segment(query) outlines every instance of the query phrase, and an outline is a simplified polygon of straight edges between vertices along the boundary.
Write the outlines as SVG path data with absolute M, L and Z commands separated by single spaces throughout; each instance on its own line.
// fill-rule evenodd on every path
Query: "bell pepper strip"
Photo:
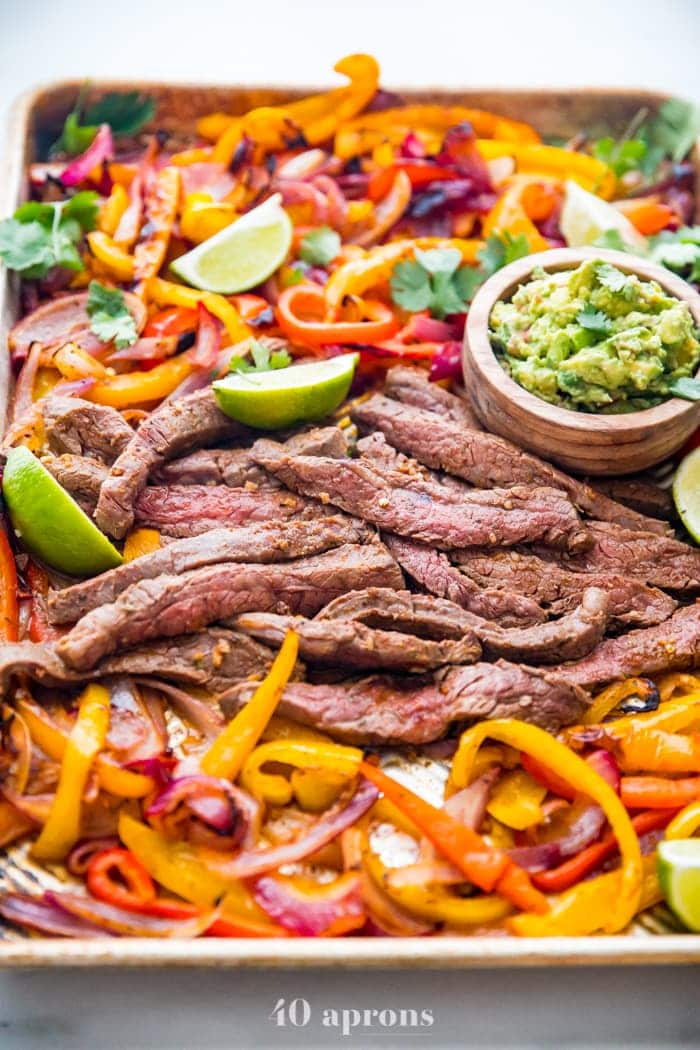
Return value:
M 123 553 L 123 560 L 127 562 L 142 556 L 153 552 L 161 547 L 161 539 L 160 534 L 156 529 L 142 528 L 138 528 L 131 531 L 127 536 L 124 544 Z
M 134 277 L 134 257 L 112 239 L 106 232 L 98 231 L 93 231 L 86 236 L 92 254 L 105 268 L 112 277 L 121 282 L 131 281 Z
M 227 298 L 216 293 L 198 291 L 154 276 L 145 283 L 145 293 L 148 298 L 162 305 L 178 306 L 196 310 L 198 302 L 202 302 L 205 307 L 224 324 L 231 343 L 235 344 L 251 337 L 254 333 L 241 319 L 236 309 Z
M 486 238 L 494 233 L 507 232 L 514 237 L 524 236 L 527 240 L 530 253 L 543 251 L 550 247 L 548 243 L 528 216 L 522 202 L 523 185 L 517 183 L 505 190 L 487 216 L 484 221 L 482 231 Z
M 192 372 L 192 365 L 184 355 L 178 355 L 162 363 L 147 371 L 137 371 L 115 375 L 98 382 L 85 394 L 86 399 L 119 409 L 123 409 L 164 399 Z
M 174 306 L 158 311 L 149 318 L 143 332 L 143 336 L 156 338 L 182 335 L 190 332 L 194 333 L 197 327 L 198 321 L 197 308 Z
M 673 672 L 660 676 L 657 680 L 657 686 L 661 703 L 664 704 L 669 700 L 673 698 L 675 692 L 680 690 L 685 694 L 700 693 L 700 677 L 680 672 Z
M 586 726 L 600 723 L 624 700 L 632 696 L 639 696 L 646 697 L 649 693 L 652 684 L 648 679 L 640 678 L 629 678 L 622 682 L 613 683 L 597 694 L 590 706 L 581 719 L 581 724 Z
M 48 617 L 47 600 L 49 589 L 49 580 L 46 571 L 30 558 L 27 564 L 25 575 L 32 597 L 32 602 L 28 630 L 29 639 L 34 642 L 52 642 L 60 638 L 65 632 L 65 628 L 54 627 L 49 621 Z
M 248 702 L 228 724 L 210 746 L 201 759 L 200 766 L 203 773 L 224 779 L 235 780 L 249 755 L 253 750 L 277 706 L 296 664 L 298 648 L 298 638 L 295 632 L 288 631 L 268 674 Z
M 88 864 L 86 875 L 86 884 L 91 894 L 99 899 L 128 910 L 141 911 L 144 905 L 155 900 L 156 894 L 154 883 L 150 875 L 137 858 L 126 849 L 115 847 L 94 854 Z
M 520 752 L 520 761 L 523 767 L 531 777 L 537 781 L 550 792 L 563 799 L 571 801 L 575 798 L 576 792 L 566 780 L 552 772 L 545 763 L 539 761 L 528 754 Z M 479 756 L 486 749 L 482 748 L 479 752 Z
M 532 882 L 545 893 L 559 893 L 579 882 L 617 852 L 617 842 L 614 834 L 608 834 L 599 842 L 592 844 L 554 869 L 532 873 Z M 674 816 L 675 810 L 650 810 L 635 815 L 631 821 L 638 838 L 651 831 L 666 827 Z
M 368 196 L 371 201 L 377 202 L 386 196 L 390 189 L 398 172 L 402 171 L 408 178 L 413 190 L 421 188 L 436 180 L 445 181 L 450 181 L 461 177 L 456 169 L 439 165 L 431 160 L 419 159 L 403 159 L 399 158 L 392 161 L 390 165 L 375 172 L 370 176 L 368 187 Z
M 665 837 L 668 839 L 679 839 L 688 838 L 694 836 L 700 827 L 700 801 L 696 801 L 688 805 L 675 816 L 672 821 L 668 824 Z
M 616 178 L 613 171 L 604 163 L 589 155 L 557 147 L 540 144 L 524 144 L 480 138 L 477 142 L 479 151 L 486 161 L 505 156 L 513 157 L 517 173 L 542 175 L 565 179 L 569 178 L 577 182 L 584 188 L 608 200 L 612 199 L 616 186 Z
M 134 250 L 134 276 L 136 280 L 144 280 L 149 277 L 156 276 L 164 262 L 174 223 L 176 218 L 180 192 L 180 173 L 177 167 L 169 165 L 161 169 L 156 175 L 147 193 L 145 205 L 146 227 L 149 231 L 144 238 L 136 243 Z
M 643 730 L 635 734 L 629 734 L 614 749 L 615 756 L 621 769 L 626 772 L 641 772 L 667 774 L 690 773 L 700 773 L 700 734 L 696 733 L 685 735 L 670 733 L 660 730 Z
M 33 741 L 49 758 L 56 762 L 63 762 L 69 736 L 63 729 L 55 725 L 43 709 L 26 697 L 20 697 L 16 702 L 16 707 L 26 723 Z M 142 798 L 152 792 L 155 785 L 151 778 L 122 768 L 107 755 L 98 755 L 95 764 L 95 769 L 100 787 L 111 794 L 123 798 Z
M 361 306 L 365 320 L 349 322 L 322 320 L 327 301 L 322 287 L 308 283 L 302 283 L 285 289 L 279 297 L 276 311 L 279 325 L 290 339 L 312 347 L 319 347 L 327 344 L 350 343 L 368 344 L 390 338 L 399 328 L 399 323 L 390 307 L 377 300 L 363 300 Z
M 646 236 L 651 236 L 657 234 L 674 222 L 677 218 L 676 214 L 671 207 L 653 198 L 638 198 L 616 202 L 615 206 L 625 215 L 640 233 Z
M 352 236 L 350 241 L 364 247 L 378 243 L 402 217 L 411 200 L 412 192 L 412 183 L 407 173 L 400 168 L 396 173 L 389 189 L 385 196 L 377 203 L 372 213 L 372 221 L 369 228 Z
M 211 162 L 212 148 L 209 146 L 194 147 L 177 152 L 170 156 L 169 163 L 181 167 L 186 167 L 192 164 L 207 163 Z
M 469 880 L 486 892 L 495 891 L 525 910 L 546 911 L 547 901 L 532 886 L 528 876 L 503 853 L 488 846 L 482 837 L 446 812 L 426 802 L 370 763 L 362 762 L 361 772 L 369 780 L 420 829 L 423 833 Z
M 580 936 L 589 935 L 608 928 L 609 915 L 616 910 L 624 876 L 618 869 L 607 874 L 579 883 L 553 900 L 551 910 L 547 916 L 519 915 L 506 919 L 506 927 L 515 935 L 527 937 L 566 936 Z M 641 866 L 640 891 L 637 908 L 633 915 L 660 902 L 663 898 L 656 871 L 656 856 L 642 857 Z
M 202 243 L 232 223 L 240 214 L 233 204 L 222 201 L 215 201 L 211 195 L 206 193 L 192 193 L 187 195 L 180 217 L 180 233 L 188 240 L 196 244 Z
M 58 787 L 45 825 L 32 850 L 33 857 L 42 860 L 62 860 L 79 838 L 82 798 L 88 776 L 98 753 L 104 747 L 109 726 L 110 710 L 110 698 L 108 690 L 99 685 L 91 684 L 83 691 L 79 701 L 77 718 L 68 738 L 62 759 Z
M 53 365 L 66 380 L 73 380 L 87 378 L 103 379 L 107 377 L 107 370 L 103 364 L 93 356 L 76 344 L 69 342 L 60 347 L 56 351 L 51 353 L 50 360 Z
M 14 642 L 18 640 L 19 632 L 19 614 L 17 573 L 15 560 L 5 528 L 0 525 L 0 642 Z
M 630 809 L 660 809 L 681 808 L 700 798 L 700 776 L 676 779 L 669 779 L 652 776 L 628 776 L 621 779 L 620 797 L 624 806 Z
M 290 931 L 270 922 L 260 922 L 240 917 L 229 917 L 224 914 L 219 916 L 206 930 L 206 936 L 221 938 L 266 938 L 289 937 L 294 936 Z
M 111 238 L 115 232 L 121 219 L 129 204 L 129 195 L 123 185 L 115 182 L 109 196 L 102 204 L 99 211 L 97 221 L 97 229 Z
M 619 894 L 605 924 L 607 932 L 616 932 L 625 927 L 638 909 L 641 881 L 641 854 L 638 840 L 624 806 L 609 784 L 582 759 L 554 737 L 540 728 L 515 720 L 500 719 L 481 723 L 463 733 L 458 750 L 454 757 L 450 777 L 450 786 L 455 790 L 466 786 L 470 781 L 471 768 L 481 743 L 488 738 L 516 747 L 546 765 L 557 775 L 566 779 L 577 792 L 585 794 L 602 808 L 618 841 L 622 860 L 622 871 Z
M 292 799 L 293 789 L 289 779 L 283 775 L 263 772 L 262 767 L 271 762 L 287 765 L 300 769 L 339 774 L 342 782 L 357 775 L 363 756 L 362 750 L 337 744 L 316 742 L 305 740 L 286 739 L 267 742 L 260 745 L 248 756 L 241 770 L 241 785 L 255 797 L 275 805 L 285 805 Z M 321 805 L 317 808 L 325 809 L 328 805 Z
M 514 770 L 505 774 L 493 787 L 486 811 L 504 825 L 517 830 L 523 830 L 541 822 L 543 818 L 541 804 L 548 790 L 523 770 Z

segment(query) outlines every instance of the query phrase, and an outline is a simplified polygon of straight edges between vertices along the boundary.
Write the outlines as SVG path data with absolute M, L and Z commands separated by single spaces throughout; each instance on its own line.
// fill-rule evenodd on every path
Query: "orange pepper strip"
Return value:
M 18 594 L 17 572 L 14 557 L 5 528 L 0 525 L 0 642 L 12 642 L 17 641 L 19 628 Z
M 322 320 L 326 305 L 326 298 L 321 287 L 308 283 L 302 283 L 286 289 L 279 298 L 276 312 L 279 324 L 290 339 L 315 347 L 336 343 L 375 343 L 391 337 L 399 330 L 399 323 L 390 307 L 376 300 L 363 300 L 362 308 L 367 320 L 356 322 L 338 322 Z M 319 319 L 312 320 L 304 319 L 303 314 L 310 314 Z
M 515 237 L 523 234 L 527 240 L 530 253 L 546 250 L 549 246 L 527 214 L 522 202 L 522 196 L 526 186 L 520 183 L 516 183 L 505 190 L 485 219 L 483 225 L 483 233 L 486 238 L 493 233 L 506 232 Z
M 369 229 L 358 234 L 352 239 L 357 245 L 364 246 L 377 243 L 399 220 L 403 215 L 410 202 L 412 193 L 412 183 L 407 173 L 403 170 L 399 169 L 396 173 L 390 188 L 383 199 L 376 206 L 373 213 L 373 222 Z
M 676 218 L 676 214 L 671 207 L 656 200 L 643 198 L 618 202 L 616 206 L 632 223 L 641 234 L 648 236 L 656 234 L 665 228 Z
M 145 210 L 147 222 L 152 231 L 142 240 L 137 243 L 134 250 L 134 276 L 138 281 L 157 275 L 164 261 L 177 211 L 180 194 L 181 179 L 179 169 L 174 166 L 166 166 L 157 173 L 147 197 Z
M 680 808 L 700 798 L 700 776 L 684 778 L 675 780 L 652 776 L 622 777 L 620 792 L 621 801 L 627 808 L 636 809 L 640 808 L 659 809 Z
M 487 892 L 495 891 L 525 910 L 542 913 L 547 911 L 547 901 L 533 886 L 526 872 L 513 863 L 505 854 L 492 848 L 476 832 L 462 824 L 445 811 L 428 803 L 368 762 L 362 762 L 360 769 L 364 776 L 377 786 L 389 800 L 423 832 L 437 848 L 477 886 Z
M 111 406 L 118 409 L 125 409 L 134 405 L 162 400 L 172 392 L 192 371 L 192 366 L 185 356 L 179 355 L 168 360 L 148 371 L 136 371 L 113 376 L 96 383 L 86 394 L 86 398 L 97 403 Z
M 605 164 L 590 155 L 562 148 L 540 144 L 525 144 L 481 138 L 477 142 L 478 150 L 487 161 L 508 155 L 514 159 L 517 173 L 550 176 L 561 179 L 571 178 L 588 190 L 608 200 L 612 199 L 616 186 L 616 179 L 613 171 Z

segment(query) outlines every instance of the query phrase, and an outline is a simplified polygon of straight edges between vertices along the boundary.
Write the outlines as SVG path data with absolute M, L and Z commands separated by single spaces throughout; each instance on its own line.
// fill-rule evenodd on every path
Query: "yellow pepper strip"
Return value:
M 634 695 L 643 695 L 647 692 L 649 687 L 645 679 L 631 678 L 621 682 L 614 683 L 602 690 L 594 699 L 591 705 L 581 719 L 581 724 L 586 726 L 598 724 L 625 699 Z
M 148 193 L 145 206 L 147 234 L 138 241 L 134 249 L 134 275 L 137 280 L 143 280 L 157 275 L 165 259 L 178 208 L 181 184 L 181 175 L 178 168 L 168 165 L 158 172 Z
M 486 238 L 493 233 L 507 232 L 514 237 L 525 235 L 531 253 L 547 250 L 549 245 L 527 214 L 521 200 L 524 186 L 520 184 L 515 184 L 506 189 L 484 220 L 482 232 Z
M 204 755 L 200 764 L 203 773 L 225 779 L 235 780 L 274 712 L 296 664 L 298 648 L 298 638 L 295 632 L 288 631 L 269 672 L 250 700 L 235 716 L 214 741 Z
M 240 120 L 240 117 L 235 117 L 222 112 L 215 112 L 206 115 L 197 121 L 196 128 L 198 135 L 210 142 L 216 142 L 229 128 Z
M 349 260 L 332 273 L 324 289 L 327 307 L 327 320 L 333 320 L 337 317 L 345 297 L 350 295 L 361 296 L 370 288 L 389 279 L 396 264 L 403 259 L 414 254 L 417 247 L 423 250 L 434 248 L 457 248 L 460 252 L 464 263 L 473 264 L 477 262 L 477 253 L 483 246 L 483 241 L 466 239 L 430 237 L 395 241 L 373 248 L 360 257 Z
M 123 553 L 123 561 L 128 562 L 159 549 L 161 545 L 161 541 L 160 534 L 157 530 L 148 528 L 138 528 L 131 531 L 127 536 L 124 544 Z
M 487 813 L 508 827 L 517 830 L 523 830 L 539 823 L 543 820 L 541 805 L 547 792 L 546 788 L 539 784 L 523 770 L 515 770 L 506 774 L 494 787 L 487 808 Z
M 674 733 L 687 727 L 700 717 L 700 691 L 667 701 L 651 712 L 625 716 L 593 727 L 587 722 L 581 726 L 571 726 L 561 732 L 560 737 L 563 742 L 573 747 L 590 742 L 592 728 L 599 728 L 608 740 L 614 742 L 621 742 L 628 738 L 633 741 L 638 734 L 657 730 Z
M 276 805 L 285 805 L 292 799 L 293 789 L 287 777 L 279 774 L 264 773 L 262 767 L 266 764 L 272 762 L 307 770 L 336 772 L 344 780 L 356 776 L 363 757 L 362 750 L 333 743 L 324 743 L 304 740 L 286 739 L 260 744 L 247 758 L 241 769 L 241 784 L 255 797 Z
M 558 740 L 542 729 L 516 720 L 501 719 L 479 724 L 463 733 L 451 768 L 450 783 L 453 790 L 464 787 L 469 783 L 472 764 L 482 742 L 490 738 L 517 748 L 541 762 L 554 773 L 567 781 L 576 791 L 587 795 L 602 808 L 616 837 L 621 855 L 621 876 L 619 890 L 605 920 L 606 932 L 613 933 L 623 929 L 638 910 L 642 880 L 641 853 L 638 839 L 630 818 L 616 793 L 587 763 Z
M 71 380 L 81 379 L 87 377 L 102 379 L 107 377 L 107 370 L 103 364 L 76 344 L 68 342 L 50 355 L 51 364 L 57 369 L 64 378 Z
M 686 693 L 700 692 L 700 677 L 691 675 L 684 673 L 675 672 L 661 676 L 657 681 L 657 685 L 662 704 L 671 699 L 673 695 L 677 690 L 681 690 Z
M 538 144 L 520 144 L 501 140 L 479 139 L 477 143 L 479 151 L 486 160 L 492 160 L 507 155 L 514 159 L 518 173 L 528 173 L 558 177 L 562 179 L 571 178 L 586 189 L 608 200 L 612 198 L 616 185 L 615 173 L 604 163 L 589 155 L 557 147 Z
M 192 365 L 183 354 L 167 360 L 148 371 L 136 371 L 112 376 L 96 383 L 84 396 L 89 400 L 119 409 L 124 409 L 137 405 L 161 400 L 170 394 L 192 372 Z
M 332 738 L 325 734 L 278 715 L 273 715 L 260 738 L 264 741 L 292 739 L 296 740 L 332 743 Z
M 170 156 L 169 163 L 179 167 L 186 166 L 196 163 L 209 163 L 212 159 L 212 151 L 211 147 L 194 147 L 194 148 L 183 150 Z
M 201 301 L 206 308 L 224 324 L 232 345 L 251 337 L 254 333 L 241 319 L 237 310 L 224 296 L 215 293 L 200 291 L 155 277 L 145 282 L 146 296 L 161 305 L 170 305 L 183 306 L 196 309 L 197 303 Z
M 568 936 L 581 936 L 593 934 L 605 928 L 606 919 L 617 906 L 621 885 L 621 873 L 617 870 L 580 883 L 553 899 L 551 910 L 547 915 L 539 916 L 524 913 L 508 919 L 506 925 L 511 932 L 524 937 Z M 658 903 L 663 899 L 656 872 L 656 855 L 642 858 L 641 869 L 641 891 L 637 908 L 629 921 L 639 912 Z
M 61 375 L 56 369 L 48 367 L 40 367 L 37 371 L 33 385 L 32 400 L 37 401 L 49 394 L 53 388 L 61 379 Z
M 80 827 L 82 796 L 95 757 L 104 746 L 109 726 L 110 708 L 109 691 L 100 685 L 90 684 L 80 696 L 77 719 L 70 733 L 62 760 L 58 786 L 45 824 L 40 835 L 32 849 L 33 856 L 41 860 L 62 860 L 80 836 Z
M 678 813 L 674 819 L 670 822 L 666 829 L 665 836 L 666 839 L 681 839 L 693 837 L 700 827 L 700 801 L 696 801 L 691 803 Z
M 291 784 L 296 801 L 303 810 L 311 812 L 323 812 L 336 802 L 347 784 L 347 777 L 332 770 L 318 770 L 314 769 L 302 770 L 296 769 L 291 773 Z
M 87 236 L 88 243 L 92 253 L 103 265 L 116 280 L 124 282 L 133 280 L 134 274 L 134 258 L 113 240 L 106 232 L 92 231 Z
M 64 730 L 54 724 L 44 710 L 30 700 L 22 698 L 16 702 L 16 706 L 26 723 L 33 741 L 49 758 L 56 762 L 62 762 L 67 747 L 68 737 Z M 122 768 L 108 756 L 98 755 L 95 765 L 98 782 L 101 788 L 113 795 L 123 798 L 142 798 L 154 790 L 154 783 L 151 778 Z
M 622 740 L 615 752 L 619 766 L 625 772 L 668 774 L 680 774 L 700 772 L 700 734 L 696 733 L 685 735 L 670 733 L 655 728 L 628 735 Z
M 180 219 L 180 230 L 183 236 L 194 243 L 198 244 L 210 238 L 235 221 L 239 214 L 236 208 L 231 204 L 214 200 L 210 194 L 202 193 L 192 193 L 187 195 Z
M 97 221 L 97 230 L 111 237 L 115 233 L 120 220 L 130 203 L 129 195 L 123 185 L 115 183 L 109 196 L 100 208 Z

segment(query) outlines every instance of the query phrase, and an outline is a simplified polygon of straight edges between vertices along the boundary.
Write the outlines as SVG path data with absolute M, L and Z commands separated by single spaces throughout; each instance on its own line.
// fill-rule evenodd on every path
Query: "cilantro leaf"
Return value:
M 691 401 L 700 401 L 700 381 L 690 377 L 681 377 L 669 384 L 669 391 L 675 396 Z
M 341 239 L 339 234 L 333 229 L 328 226 L 322 226 L 308 232 L 301 241 L 299 255 L 303 261 L 313 266 L 325 266 L 334 260 L 341 250 Z
M 478 289 L 483 282 L 484 276 L 480 269 L 472 266 L 465 266 L 460 268 L 454 276 L 453 283 L 458 295 L 467 304 L 471 302 Z
M 672 98 L 663 103 L 656 116 L 644 130 L 650 145 L 661 151 L 677 163 L 683 160 L 693 146 L 695 141 L 700 134 L 700 109 L 693 104 L 680 99 Z
M 429 275 L 419 262 L 407 260 L 398 263 L 394 269 L 390 283 L 391 295 L 394 302 L 408 311 L 417 312 L 427 309 L 431 305 L 433 296 Z
M 596 277 L 599 284 L 614 293 L 621 293 L 624 298 L 630 298 L 633 294 L 633 288 L 631 279 L 621 271 L 615 267 L 607 263 L 603 263 L 596 268 Z
M 423 268 L 426 272 L 432 275 L 445 274 L 449 277 L 457 270 L 461 261 L 461 252 L 455 248 L 421 250 L 416 247 L 415 254 L 415 259 Z
M 82 117 L 83 99 L 89 85 L 86 83 L 81 90 L 74 108 L 67 116 L 59 139 L 50 147 L 49 154 L 65 153 L 72 157 L 81 154 L 90 146 L 101 124 L 108 123 L 115 135 L 133 135 L 152 119 L 155 113 L 155 103 L 151 98 L 136 91 L 108 93 L 99 101 L 88 108 Z
M 138 337 L 135 321 L 127 306 L 124 294 L 121 290 L 108 288 L 93 279 L 88 286 L 87 312 L 90 319 L 91 330 L 103 342 L 114 342 L 118 350 L 134 344 Z
M 256 340 L 250 340 L 246 348 L 246 353 L 231 357 L 228 371 L 240 374 L 244 374 L 252 372 L 264 372 L 288 367 L 292 361 L 291 355 L 285 348 L 271 350 L 269 346 Z
M 609 334 L 612 328 L 612 320 L 604 312 L 596 310 L 589 302 L 578 314 L 576 318 L 578 324 L 583 328 L 601 337 Z
M 593 145 L 592 151 L 595 158 L 607 164 L 615 173 L 618 179 L 630 171 L 641 170 L 648 151 L 648 144 L 641 138 L 624 139 L 618 142 L 612 136 L 607 136 L 596 141 Z
M 37 221 L 23 222 L 14 218 L 8 218 L 0 223 L 0 257 L 8 268 L 20 272 L 25 278 L 36 278 L 44 276 L 52 266 L 54 259 L 44 226 Z
M 477 254 L 482 265 L 485 277 L 489 277 L 498 270 L 514 261 L 529 254 L 530 250 L 527 238 L 523 233 L 514 237 L 506 231 L 501 234 L 493 233 L 487 238 L 484 248 Z
M 618 229 L 611 229 L 605 231 L 593 241 L 593 246 L 613 250 L 630 252 L 630 247 L 623 239 Z
M 83 191 L 67 201 L 51 203 L 26 202 L 16 210 L 13 217 L 0 222 L 0 257 L 9 269 L 15 270 L 26 279 L 38 279 L 44 277 L 54 267 L 62 267 L 76 271 L 83 270 L 83 264 L 77 245 L 85 231 L 93 229 L 96 223 L 98 208 L 96 192 Z

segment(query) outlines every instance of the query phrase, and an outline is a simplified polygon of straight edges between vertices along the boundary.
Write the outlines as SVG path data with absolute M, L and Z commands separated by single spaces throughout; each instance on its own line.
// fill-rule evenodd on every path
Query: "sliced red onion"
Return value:
M 182 777 L 172 780 L 162 792 L 153 800 L 144 812 L 148 820 L 159 825 L 163 819 L 174 813 L 181 806 L 187 807 L 192 815 L 220 836 L 220 843 L 214 840 L 214 848 L 232 848 L 249 841 L 256 836 L 260 820 L 260 806 L 252 797 L 226 780 L 200 774 Z
M 500 767 L 495 767 L 486 772 L 465 788 L 451 796 L 443 805 L 443 809 L 461 823 L 473 830 L 478 830 L 484 818 L 491 789 L 500 775 Z
M 400 145 L 400 154 L 403 158 L 410 159 L 422 159 L 426 157 L 427 151 L 423 143 L 417 135 L 413 131 L 409 131 Z
M 135 678 L 137 684 L 146 685 L 166 695 L 179 715 L 187 721 L 208 740 L 213 739 L 220 731 L 225 723 L 224 719 L 216 705 L 192 696 L 185 691 L 168 683 L 146 679 Z
M 341 801 L 334 806 L 313 826 L 309 832 L 293 842 L 267 848 L 255 848 L 242 853 L 231 861 L 212 861 L 207 859 L 208 866 L 225 877 L 234 878 L 245 878 L 261 874 L 279 866 L 296 862 L 316 852 L 357 821 L 374 803 L 380 794 L 373 784 L 363 778 L 351 800 L 346 805 Z
M 562 855 L 560 845 L 554 842 L 531 846 L 517 847 L 507 851 L 509 857 L 517 864 L 529 872 L 540 872 L 557 866 L 561 863 Z
M 313 185 L 326 195 L 327 207 L 327 215 L 329 224 L 337 229 L 343 230 L 347 221 L 348 209 L 348 203 L 341 189 L 336 180 L 327 175 L 318 175 L 313 180 Z
M 171 357 L 178 349 L 178 336 L 160 336 L 158 337 L 142 337 L 130 346 L 114 351 L 105 358 L 109 362 L 122 361 L 154 361 Z
M 572 804 L 569 811 L 574 811 L 570 825 L 565 835 L 553 841 L 559 848 L 562 857 L 572 856 L 588 846 L 598 839 L 606 823 L 605 814 L 599 806 L 578 801 Z
M 33 405 L 33 389 L 43 350 L 42 343 L 36 342 L 31 346 L 25 362 L 19 374 L 15 388 L 15 393 L 13 407 L 13 423 L 17 423 L 28 415 Z
M 180 920 L 162 918 L 139 913 L 133 913 L 84 895 L 47 891 L 44 896 L 44 900 L 69 915 L 100 928 L 104 931 L 114 935 L 174 938 L 193 938 L 201 935 L 216 918 L 216 911 L 205 911 L 191 918 Z
M 450 341 L 445 343 L 432 358 L 429 377 L 431 381 L 435 382 L 446 379 L 462 379 L 462 346 L 460 342 Z
M 82 397 L 93 388 L 96 382 L 96 377 L 85 377 L 81 379 L 63 381 L 56 384 L 51 391 L 52 395 L 68 397 Z
M 151 778 L 158 789 L 164 789 L 171 781 L 173 772 L 179 761 L 174 757 L 160 754 L 149 757 L 137 759 L 124 763 L 124 768 Z
M 189 193 L 208 193 L 216 202 L 227 196 L 235 186 L 235 179 L 222 163 L 202 161 L 180 167 L 183 200 Z
M 197 305 L 198 323 L 196 340 L 194 346 L 186 352 L 187 360 L 196 368 L 210 372 L 217 362 L 221 350 L 222 332 L 222 323 L 199 301 Z
M 328 203 L 324 194 L 309 183 L 300 180 L 280 179 L 275 181 L 274 189 L 282 195 L 284 205 L 295 204 L 310 204 L 312 209 L 311 219 L 313 224 L 321 225 L 328 221 Z
M 79 185 L 88 177 L 93 170 L 107 160 L 111 159 L 114 154 L 114 149 L 111 129 L 108 124 L 102 124 L 97 132 L 93 141 L 86 151 L 71 162 L 64 170 L 60 177 L 63 185 L 67 187 Z
M 416 340 L 422 342 L 434 342 L 443 343 L 456 340 L 456 329 L 451 323 L 435 319 L 426 314 L 420 313 L 413 316 L 411 320 L 403 331 L 406 336 L 411 336 Z
M 338 923 L 346 924 L 345 929 L 351 928 L 350 923 L 356 928 L 364 924 L 365 912 L 362 898 L 360 875 L 343 876 L 338 881 L 342 884 L 334 895 L 327 887 L 318 887 L 324 893 L 317 898 L 299 894 L 286 878 L 266 875 L 258 879 L 254 885 L 253 894 L 258 905 L 275 921 L 284 928 L 303 937 L 329 935 Z
M 447 862 L 435 861 L 421 861 L 417 863 L 395 868 L 389 869 L 387 885 L 391 888 L 398 889 L 409 887 L 433 885 L 457 885 L 465 882 L 465 877 L 463 872 Z
M 211 381 L 211 377 L 209 373 L 201 369 L 197 369 L 189 374 L 164 400 L 169 402 L 177 400 L 185 395 L 190 394 L 209 385 Z
M 601 749 L 593 752 L 584 759 L 609 785 L 618 795 L 620 790 L 621 774 L 617 761 L 611 753 L 605 750 Z
M 0 898 L 0 914 L 6 920 L 51 936 L 75 938 L 101 938 L 112 935 L 111 932 L 87 920 L 68 913 L 51 900 L 20 893 L 8 893 Z
M 436 158 L 438 165 L 452 165 L 457 168 L 461 175 L 472 181 L 475 188 L 480 191 L 490 192 L 493 188 L 487 164 L 478 149 L 476 136 L 472 125 L 466 121 L 449 129 L 444 138 L 441 151 Z
M 328 158 L 328 153 L 322 149 L 314 148 L 305 151 L 283 162 L 277 169 L 277 177 L 292 180 L 304 179 L 317 174 L 326 165 Z
M 66 860 L 66 867 L 71 874 L 77 877 L 84 876 L 90 861 L 95 854 L 109 849 L 120 847 L 120 839 L 115 836 L 81 840 L 70 852 Z

